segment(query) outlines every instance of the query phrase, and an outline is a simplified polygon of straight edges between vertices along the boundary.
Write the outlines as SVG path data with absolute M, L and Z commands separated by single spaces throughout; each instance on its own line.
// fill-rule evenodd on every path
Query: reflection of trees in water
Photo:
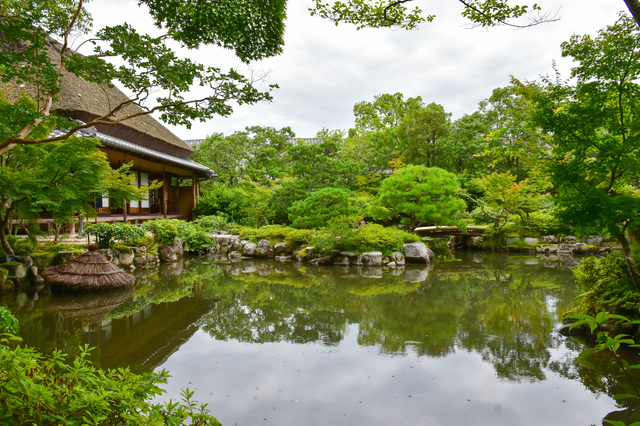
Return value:
M 634 394 L 633 387 L 623 375 L 618 364 L 613 358 L 612 354 L 608 351 L 597 352 L 579 360 L 576 359 L 575 354 L 567 351 L 564 356 L 549 363 L 548 369 L 567 379 L 578 381 L 591 392 L 596 395 L 606 394 L 612 398 L 616 395 L 623 394 Z M 610 413 L 604 419 L 622 421 L 629 425 L 640 420 L 640 399 L 621 399 L 616 402 L 621 410 Z M 631 364 L 640 364 L 640 355 L 635 351 L 626 351 L 622 348 L 620 352 L 624 359 Z M 570 337 L 566 342 L 566 347 L 575 351 L 583 351 L 586 345 Z M 637 387 L 640 386 L 640 372 L 632 370 L 630 373 Z
M 179 275 L 170 270 L 159 273 L 140 271 L 145 277 L 145 285 L 136 286 L 134 296 L 112 310 L 108 318 L 126 318 L 150 305 L 168 306 L 188 297 L 214 307 L 203 311 L 195 320 L 197 325 L 216 339 L 249 342 L 279 342 L 337 344 L 343 340 L 348 324 L 359 323 L 358 341 L 361 345 L 378 347 L 381 353 L 402 355 L 411 352 L 421 356 L 440 357 L 455 351 L 457 347 L 476 352 L 493 365 L 500 378 L 516 381 L 543 381 L 545 368 L 561 368 L 551 362 L 550 349 L 559 346 L 552 333 L 558 315 L 570 302 L 576 292 L 571 286 L 571 273 L 538 266 L 518 264 L 509 258 L 485 256 L 486 263 L 472 262 L 469 267 L 439 265 L 420 283 L 406 282 L 404 276 L 385 271 L 380 279 L 360 276 L 356 269 L 326 268 L 291 263 L 261 262 L 217 265 L 202 259 L 187 260 Z M 59 327 L 44 313 L 23 312 L 24 317 L 34 316 L 32 324 L 19 317 L 25 333 L 43 333 L 42 344 L 49 350 L 53 344 L 68 346 L 82 344 L 84 323 L 75 318 L 63 318 Z M 563 280 L 569 286 L 563 289 Z M 603 389 L 602 384 L 593 389 Z
M 548 303 L 551 299 L 560 302 L 563 295 L 553 276 L 541 268 L 519 268 L 495 271 L 490 271 L 474 278 L 473 292 L 468 309 L 460 321 L 459 345 L 466 349 L 478 352 L 484 360 L 492 363 L 499 377 L 514 381 L 536 381 L 545 379 L 544 371 L 551 358 L 550 349 L 557 346 L 557 340 L 553 338 L 553 328 L 557 321 L 556 307 Z M 558 304 L 565 305 L 566 301 Z

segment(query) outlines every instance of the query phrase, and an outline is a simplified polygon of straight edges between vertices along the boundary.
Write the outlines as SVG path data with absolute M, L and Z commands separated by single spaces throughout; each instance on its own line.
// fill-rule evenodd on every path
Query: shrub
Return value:
M 294 228 L 319 228 L 326 225 L 332 218 L 349 216 L 357 214 L 358 210 L 352 199 L 352 195 L 351 191 L 340 188 L 324 188 L 313 192 L 305 199 L 294 202 L 288 209 L 289 214 L 289 218 Z
M 83 230 L 82 235 L 87 236 L 94 236 L 99 247 L 104 249 L 112 247 L 117 240 L 126 244 L 131 243 L 144 237 L 146 232 L 143 228 L 137 225 L 117 222 L 118 223 L 100 223 L 88 225 Z
M 173 244 L 174 240 L 179 237 L 184 240 L 183 236 L 187 233 L 190 224 L 182 220 L 176 219 L 157 219 L 143 223 L 142 228 L 147 232 L 151 232 L 153 235 L 156 242 L 163 245 Z
M 210 216 L 202 216 L 197 218 L 194 222 L 195 225 L 200 228 L 207 232 L 218 230 L 227 230 L 231 227 L 226 217 L 219 215 L 214 215 Z
M 418 236 L 395 228 L 386 227 L 376 224 L 368 224 L 358 228 L 356 233 L 351 237 L 347 243 L 347 247 L 355 249 L 359 251 L 381 251 L 384 255 L 388 255 L 395 251 L 402 251 L 404 243 L 421 241 Z
M 194 393 L 187 389 L 182 392 L 183 398 L 182 403 L 151 404 L 151 399 L 164 392 L 158 385 L 169 377 L 168 372 L 135 374 L 126 369 L 106 370 L 95 368 L 88 359 L 89 348 L 82 348 L 79 356 L 72 362 L 67 362 L 66 355 L 56 350 L 51 356 L 44 356 L 34 349 L 18 346 L 13 349 L 7 346 L 12 341 L 20 341 L 17 337 L 7 335 L 0 346 L 0 379 L 3 385 L 0 391 L 0 423 L 5 424 L 101 424 L 117 425 L 140 424 L 161 424 L 176 425 L 189 423 L 193 425 L 220 425 L 202 404 L 199 408 L 191 399 Z
M 209 234 L 203 229 L 189 223 L 190 226 L 185 227 L 185 231 L 184 235 L 180 236 L 184 241 L 185 250 L 189 252 L 200 253 L 205 252 L 215 244 L 215 241 L 213 236 Z
M 233 228 L 233 232 L 240 235 L 240 238 L 256 242 L 263 238 L 273 242 L 286 241 L 293 245 L 304 245 L 308 244 L 316 233 L 316 231 L 310 230 L 300 230 L 280 225 L 267 225 L 260 228 L 256 228 L 245 226 L 238 226 Z
M 212 215 L 223 216 L 234 222 L 240 222 L 245 216 L 244 211 L 249 205 L 249 201 L 240 189 L 223 185 L 215 185 L 209 189 L 203 189 L 202 195 L 198 200 L 198 204 L 195 210 L 196 214 L 201 215 Z
M 7 239 L 15 254 L 20 256 L 27 255 L 33 252 L 37 246 L 37 241 L 33 238 L 20 238 L 12 236 L 7 236 Z
M 574 269 L 577 286 L 583 293 L 580 304 L 572 310 L 572 313 L 586 314 L 594 316 L 599 312 L 608 312 L 612 314 L 621 315 L 634 319 L 639 318 L 640 302 L 640 294 L 635 289 L 627 270 L 626 262 L 621 255 L 609 255 L 603 258 L 593 257 L 585 258 L 579 266 Z

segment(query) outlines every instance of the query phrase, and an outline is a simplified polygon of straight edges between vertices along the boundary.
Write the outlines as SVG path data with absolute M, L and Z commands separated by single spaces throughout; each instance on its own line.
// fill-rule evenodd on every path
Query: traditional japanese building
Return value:
M 194 150 L 150 115 L 143 114 L 116 124 L 100 124 L 82 131 L 78 135 L 98 138 L 102 145 L 101 149 L 114 169 L 131 162 L 132 184 L 142 187 L 153 181 L 163 182 L 161 187 L 150 190 L 148 200 L 124 203 L 105 194 L 91 202 L 99 216 L 90 221 L 129 221 L 138 222 L 161 217 L 191 219 L 199 191 L 200 181 L 215 176 L 214 171 L 188 158 Z M 117 88 L 90 82 L 69 73 L 64 73 L 61 82 L 61 91 L 54 100 L 51 110 L 57 114 L 86 123 L 103 116 L 116 106 L 127 100 L 127 96 Z M 31 94 L 28 86 L 14 84 L 7 84 L 0 88 L 9 99 L 16 99 L 24 91 Z M 116 114 L 116 118 L 134 115 L 144 111 L 139 106 L 129 103 Z M 51 41 L 51 58 L 55 60 L 55 54 L 59 54 L 59 44 Z M 74 233 L 76 228 L 71 223 L 67 232 Z M 41 221 L 45 223 L 50 222 L 44 215 Z

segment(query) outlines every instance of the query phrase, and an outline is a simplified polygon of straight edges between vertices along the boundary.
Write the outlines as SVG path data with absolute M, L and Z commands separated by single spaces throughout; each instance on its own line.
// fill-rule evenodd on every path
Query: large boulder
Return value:
M 256 244 L 251 242 L 246 242 L 242 247 L 242 254 L 246 256 L 255 256 L 256 254 L 257 245 Z
M 544 244 L 557 244 L 559 241 L 558 237 L 557 237 L 553 235 L 549 235 L 545 236 L 542 236 L 541 238 L 541 242 Z
M 179 254 L 179 250 L 177 250 L 175 245 L 163 245 L 159 247 L 158 252 L 159 257 L 162 262 L 174 262 L 180 259 L 181 255 Z M 131 262 L 133 262 L 133 255 L 131 255 Z
M 372 252 L 365 252 L 360 254 L 357 259 L 356 265 L 369 266 L 382 266 L 382 253 L 378 251 Z
M 290 243 L 286 242 L 277 242 L 273 247 L 275 255 L 279 255 L 287 253 L 287 254 L 292 252 L 293 250 Z
M 483 237 L 479 236 L 475 236 L 470 238 L 469 238 L 467 242 L 469 248 L 477 249 L 481 249 L 483 246 L 483 241 L 484 243 Z
M 412 243 L 404 244 L 404 253 L 405 261 L 409 263 L 429 263 L 430 259 L 429 251 L 424 243 L 420 242 L 416 242 Z
M 585 240 L 586 244 L 591 246 L 600 247 L 604 241 L 603 237 L 599 235 L 589 235 Z
M 261 239 L 258 243 L 256 247 L 255 255 L 259 257 L 274 257 L 274 249 L 270 241 L 265 239 Z
M 390 256 L 390 264 L 391 262 L 395 263 L 394 267 L 397 266 L 404 266 L 406 262 L 404 254 L 400 252 L 393 252 Z

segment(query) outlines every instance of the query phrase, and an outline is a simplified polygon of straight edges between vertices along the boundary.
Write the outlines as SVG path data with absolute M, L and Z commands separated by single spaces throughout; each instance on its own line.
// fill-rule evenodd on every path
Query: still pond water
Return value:
M 25 343 L 47 353 L 57 347 L 73 355 L 81 343 L 95 346 L 93 361 L 104 369 L 128 365 L 136 372 L 167 369 L 173 376 L 166 385 L 165 399 L 180 399 L 180 388 L 195 390 L 197 401 L 208 403 L 211 412 L 226 425 L 601 425 L 604 417 L 630 422 L 637 419 L 638 406 L 615 402 L 611 395 L 628 391 L 605 353 L 581 362 L 575 360 L 583 346 L 558 334 L 559 320 L 578 293 L 570 270 L 559 264 L 528 257 L 487 254 L 464 254 L 457 258 L 442 254 L 430 268 L 412 267 L 396 270 L 323 267 L 266 261 L 221 265 L 205 258 L 193 258 L 152 270 L 137 270 L 137 287 L 124 292 L 82 296 L 52 295 L 47 287 L 1 296 L 19 320 Z

